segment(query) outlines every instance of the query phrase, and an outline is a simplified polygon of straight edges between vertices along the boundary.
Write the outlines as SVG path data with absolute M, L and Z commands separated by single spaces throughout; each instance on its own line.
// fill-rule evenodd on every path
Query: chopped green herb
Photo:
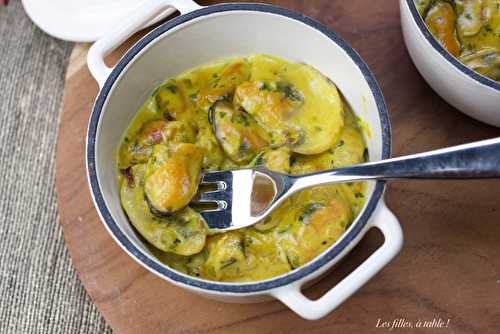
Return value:
M 209 275 L 214 277 L 216 276 L 216 272 L 214 267 L 211 266 L 207 268 L 207 271 Z
M 304 208 L 301 215 L 299 216 L 298 221 L 302 223 L 307 224 L 310 217 L 314 212 L 323 207 L 323 205 L 319 203 L 308 203 Z
M 277 91 L 279 91 L 283 93 L 285 97 L 292 101 L 294 101 L 303 102 L 304 98 L 303 96 L 292 84 L 284 82 L 278 82 L 277 85 Z
M 178 90 L 177 86 L 172 84 L 167 86 L 166 85 L 166 89 L 167 89 L 173 93 L 174 94 L 176 94 Z
M 233 258 L 230 258 L 230 259 L 222 261 L 221 264 L 220 269 L 225 268 L 237 262 L 237 259 Z
M 162 86 L 159 86 L 155 88 L 151 94 L 152 97 L 154 97 L 157 93 L 161 87 Z
M 250 122 L 249 117 L 246 113 L 242 112 L 240 113 L 236 113 L 232 115 L 231 121 L 234 123 L 242 124 L 247 127 L 250 126 Z
M 246 248 L 246 244 L 245 240 L 243 240 L 239 242 L 238 245 L 239 250 L 240 250 L 246 258 L 247 255 Z
M 300 261 L 299 257 L 295 255 L 291 255 L 287 253 L 286 255 L 287 261 L 292 269 L 294 269 L 300 266 Z
M 240 144 L 239 148 L 238 149 L 239 153 L 242 155 L 246 154 L 250 149 L 250 146 L 247 140 L 243 140 Z
M 304 143 L 306 139 L 305 133 L 304 132 L 300 132 L 298 133 L 288 133 L 286 137 L 287 137 L 287 141 L 292 147 L 298 146 Z
M 273 90 L 273 87 L 267 82 L 263 82 L 261 86 L 260 85 L 260 90 L 271 91 Z
M 277 232 L 278 234 L 282 234 L 286 232 L 291 229 L 292 225 L 293 224 L 288 224 L 278 229 Z
M 254 159 L 250 164 L 250 166 L 260 166 L 264 163 L 263 152 L 260 152 Z

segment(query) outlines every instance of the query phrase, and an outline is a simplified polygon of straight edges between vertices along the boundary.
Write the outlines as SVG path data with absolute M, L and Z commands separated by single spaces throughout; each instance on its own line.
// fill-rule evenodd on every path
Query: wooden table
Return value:
M 401 182 L 389 184 L 386 195 L 387 204 L 400 219 L 405 235 L 405 245 L 399 256 L 350 299 L 322 320 L 312 322 L 301 319 L 277 301 L 260 304 L 226 304 L 205 299 L 173 286 L 150 273 L 134 262 L 115 244 L 102 225 L 92 204 L 86 181 L 84 162 L 84 141 L 87 122 L 98 87 L 86 69 L 85 56 L 88 45 L 76 45 L 67 76 L 57 155 L 57 182 L 60 213 L 66 242 L 74 264 L 87 291 L 109 324 L 119 333 L 185 333 L 206 332 L 229 333 L 343 333 L 380 332 L 388 329 L 376 328 L 386 321 L 408 321 L 415 325 L 419 321 L 444 320 L 449 327 L 440 329 L 398 329 L 403 332 L 476 333 L 499 333 L 500 326 L 500 181 Z M 337 32 L 357 50 L 370 66 L 379 82 L 390 111 L 393 134 L 393 152 L 396 156 L 498 136 L 500 130 L 480 123 L 456 111 L 437 96 L 423 80 L 414 67 L 405 48 L 400 28 L 398 2 L 394 0 L 352 0 L 348 1 L 314 0 L 307 1 L 279 0 L 267 2 L 287 7 L 313 17 Z M 335 271 L 307 292 L 309 296 L 318 297 L 359 264 L 381 243 L 381 236 L 372 230 Z M 110 57 L 115 60 L 126 48 L 129 42 Z M 216 2 L 202 1 L 204 5 Z

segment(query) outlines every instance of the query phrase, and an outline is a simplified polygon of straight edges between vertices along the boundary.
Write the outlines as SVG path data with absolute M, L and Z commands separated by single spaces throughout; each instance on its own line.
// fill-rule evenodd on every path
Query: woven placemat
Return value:
M 54 157 L 65 72 L 73 44 L 53 39 L 35 27 L 23 11 L 21 1 L 11 1 L 7 7 L 0 5 L 0 209 L 0 333 L 92 333 L 111 332 L 86 294 L 69 259 L 58 220 L 54 180 L 55 162 Z

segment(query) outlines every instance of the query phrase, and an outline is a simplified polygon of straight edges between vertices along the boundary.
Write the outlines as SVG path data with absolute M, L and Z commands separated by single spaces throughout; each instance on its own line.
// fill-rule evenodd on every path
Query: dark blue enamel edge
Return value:
M 176 26 L 198 17 L 218 12 L 243 10 L 265 12 L 285 16 L 306 24 L 321 32 L 344 49 L 361 70 L 375 98 L 380 119 L 382 132 L 382 159 L 390 158 L 391 138 L 391 132 L 388 112 L 380 89 L 373 75 L 361 57 L 342 39 L 338 35 L 314 20 L 301 14 L 283 8 L 270 5 L 245 3 L 237 4 L 224 4 L 209 6 L 175 18 L 152 31 L 130 48 L 115 67 L 106 81 L 97 98 L 90 118 L 87 136 L 87 172 L 94 199 L 103 221 L 119 243 L 141 263 L 156 274 L 166 277 L 176 282 L 197 288 L 219 292 L 238 293 L 248 293 L 262 291 L 286 285 L 314 272 L 329 262 L 342 252 L 349 243 L 362 231 L 376 207 L 383 194 L 384 182 L 377 182 L 373 193 L 361 215 L 353 226 L 335 246 L 306 265 L 284 276 L 256 283 L 226 284 L 201 280 L 181 275 L 165 266 L 155 262 L 133 245 L 121 231 L 108 210 L 102 196 L 96 174 L 95 163 L 95 138 L 101 113 L 108 95 L 114 83 L 129 62 L 146 46 L 164 33 Z
M 489 87 L 500 91 L 500 83 L 482 75 L 466 66 L 455 57 L 446 50 L 432 34 L 428 29 L 415 4 L 414 0 L 406 0 L 414 21 L 415 21 L 418 27 L 423 34 L 426 39 L 433 47 L 437 52 L 463 73 L 472 78 L 480 83 Z

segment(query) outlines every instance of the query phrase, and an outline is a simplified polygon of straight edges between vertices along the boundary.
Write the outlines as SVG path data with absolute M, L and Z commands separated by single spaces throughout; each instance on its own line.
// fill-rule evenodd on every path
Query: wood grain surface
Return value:
M 334 312 L 319 321 L 305 321 L 277 301 L 258 304 L 226 304 L 205 299 L 173 286 L 150 273 L 137 264 L 116 245 L 100 222 L 92 203 L 87 184 L 84 163 L 84 142 L 87 123 L 98 87 L 86 68 L 85 57 L 89 45 L 76 45 L 66 81 L 57 153 L 57 183 L 59 207 L 66 243 L 83 285 L 105 318 L 117 333 L 194 333 L 201 332 L 226 333 L 364 333 L 389 331 L 378 327 L 377 323 L 402 319 L 413 323 L 441 318 L 448 323 L 448 328 L 396 329 L 391 332 L 433 333 L 500 333 L 500 181 L 401 182 L 389 184 L 386 195 L 387 204 L 400 220 L 405 234 L 405 245 L 400 255 L 359 291 Z M 480 123 L 456 111 L 435 94 L 416 71 L 405 48 L 400 28 L 398 2 L 394 0 L 336 0 L 284 0 L 268 2 L 296 10 L 316 19 L 337 32 L 357 50 L 370 66 L 379 82 L 389 108 L 393 133 L 393 155 L 398 156 L 498 136 L 500 130 Z M 318 297 L 353 269 L 381 243 L 381 236 L 374 231 L 369 233 L 340 266 L 318 284 L 306 291 L 308 296 Z M 130 45 L 130 41 L 111 56 L 113 62 Z M 213 1 L 202 1 L 206 5 Z

